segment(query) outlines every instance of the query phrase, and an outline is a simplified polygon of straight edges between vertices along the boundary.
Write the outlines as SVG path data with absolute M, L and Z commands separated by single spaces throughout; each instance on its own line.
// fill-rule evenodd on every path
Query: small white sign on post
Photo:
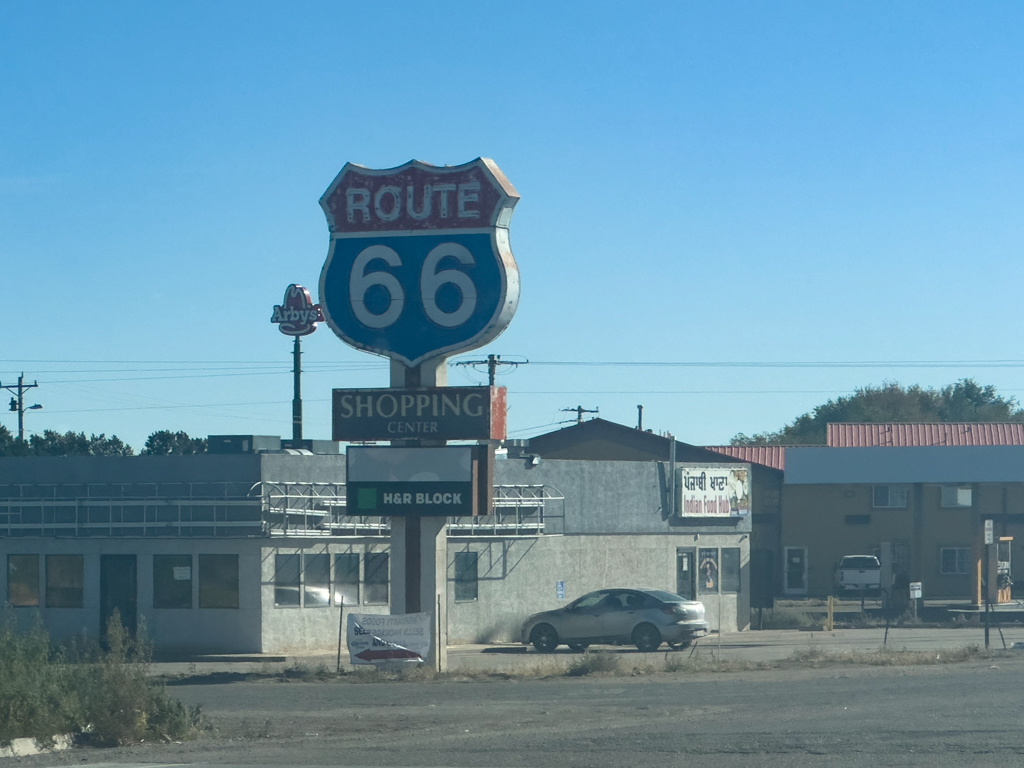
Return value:
M 994 528 L 992 519 L 986 519 L 984 522 L 984 542 L 987 546 L 993 544 L 994 540 Z
M 923 595 L 922 582 L 911 582 L 909 586 L 911 599 L 921 599 Z
M 351 665 L 376 664 L 400 661 L 423 662 L 429 657 L 431 642 L 431 612 L 422 612 L 402 615 L 347 614 L 347 642 Z

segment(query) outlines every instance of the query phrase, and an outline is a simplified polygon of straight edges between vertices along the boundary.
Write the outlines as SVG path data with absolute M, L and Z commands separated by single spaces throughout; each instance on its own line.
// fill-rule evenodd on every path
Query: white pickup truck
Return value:
M 836 573 L 836 587 L 839 595 L 852 593 L 859 594 L 880 592 L 881 576 L 881 570 L 879 560 L 873 555 L 849 555 L 843 557 L 837 566 Z

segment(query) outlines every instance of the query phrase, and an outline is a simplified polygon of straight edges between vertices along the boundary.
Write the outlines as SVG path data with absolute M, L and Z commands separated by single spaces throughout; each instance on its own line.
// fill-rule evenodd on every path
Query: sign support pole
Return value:
M 430 662 L 433 669 L 442 672 L 447 670 L 447 517 L 411 516 L 391 517 L 392 589 L 392 604 L 394 613 L 413 613 L 432 610 L 436 607 L 437 613 L 432 624 L 435 629 Z M 414 389 L 420 387 L 446 386 L 447 382 L 447 368 L 443 358 L 436 358 L 411 368 L 397 361 L 391 361 L 390 385 L 394 388 Z M 408 439 L 392 441 L 392 445 L 410 447 L 414 446 L 425 447 L 444 446 L 446 441 Z
M 293 373 L 294 381 L 293 404 L 292 412 L 293 440 L 298 441 L 302 440 L 302 412 L 301 389 L 301 347 L 300 336 L 295 336 L 293 350 Z

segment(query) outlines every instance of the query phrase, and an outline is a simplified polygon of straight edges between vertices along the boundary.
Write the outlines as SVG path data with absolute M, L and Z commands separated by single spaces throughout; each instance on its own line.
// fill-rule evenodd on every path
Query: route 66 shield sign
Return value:
M 374 170 L 348 162 L 320 199 L 331 233 L 330 251 L 320 276 L 320 301 L 327 325 L 345 342 L 358 349 L 398 360 L 411 367 L 429 359 L 478 348 L 499 335 L 514 315 L 519 299 L 519 274 L 510 246 L 508 226 L 519 195 L 492 160 L 480 158 L 464 165 L 439 167 L 413 161 L 394 169 Z

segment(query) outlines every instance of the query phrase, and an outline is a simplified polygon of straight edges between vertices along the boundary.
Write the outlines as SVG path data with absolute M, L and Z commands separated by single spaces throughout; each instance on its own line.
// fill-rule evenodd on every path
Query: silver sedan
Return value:
M 584 595 L 563 608 L 536 614 L 528 618 L 522 627 L 521 640 L 523 644 L 533 644 L 538 651 L 551 652 L 560 644 L 567 644 L 571 649 L 579 651 L 594 643 L 635 644 L 639 650 L 646 652 L 655 651 L 664 641 L 672 647 L 686 647 L 695 638 L 706 634 L 708 627 L 703 604 L 666 591 L 645 589 L 604 589 Z

